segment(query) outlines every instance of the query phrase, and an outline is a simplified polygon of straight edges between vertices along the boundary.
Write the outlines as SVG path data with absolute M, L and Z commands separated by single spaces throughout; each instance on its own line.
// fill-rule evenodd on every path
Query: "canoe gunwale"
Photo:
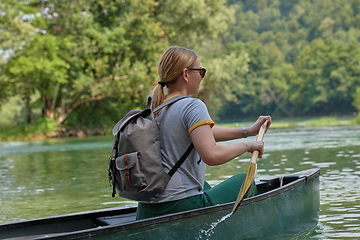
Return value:
M 53 222 L 59 223 L 66 222 L 70 220 L 80 220 L 90 218 L 102 217 L 107 212 L 112 215 L 116 215 L 116 213 L 123 214 L 132 213 L 134 208 L 137 206 L 129 205 L 131 206 L 124 206 L 120 209 L 116 207 L 114 208 L 103 209 L 90 211 L 72 213 L 63 215 L 59 215 L 33 219 L 22 221 L 0 224 L 0 231 L 3 230 L 20 228 L 25 225 L 28 227 L 48 224 Z

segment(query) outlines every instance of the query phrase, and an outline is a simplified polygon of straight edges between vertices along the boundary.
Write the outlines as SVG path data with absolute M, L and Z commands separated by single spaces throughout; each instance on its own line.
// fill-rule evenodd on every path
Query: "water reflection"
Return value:
M 104 148 L 109 147 L 109 137 L 100 136 L 98 137 L 92 137 L 79 139 L 75 138 L 52 139 L 35 141 L 0 142 L 0 157 L 15 154 L 27 153 L 46 152 L 73 151 L 85 149 Z
M 134 204 L 136 203 L 119 197 L 111 198 L 111 188 L 107 180 L 107 159 L 110 153 L 113 137 L 97 137 L 78 139 L 54 139 L 42 141 L 16 142 L 6 142 L 0 143 L 0 180 L 1 197 L 0 223 L 60 214 Z M 321 167 L 320 188 L 320 196 L 321 206 L 319 223 L 317 228 L 299 237 L 298 239 L 354 239 L 360 237 L 360 193 L 358 186 L 360 175 L 360 127 L 306 128 L 296 128 L 284 130 L 269 130 L 265 137 L 266 154 L 258 162 L 257 180 L 274 176 L 317 167 Z M 250 153 L 220 166 L 214 167 L 208 167 L 206 177 L 209 182 L 214 185 L 239 172 L 245 172 L 248 165 Z

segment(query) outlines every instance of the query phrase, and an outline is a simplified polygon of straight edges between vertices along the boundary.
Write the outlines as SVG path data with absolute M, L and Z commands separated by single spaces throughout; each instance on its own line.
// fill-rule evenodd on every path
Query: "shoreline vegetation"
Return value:
M 53 120 L 46 119 L 44 120 L 36 121 L 35 123 L 27 125 L 5 126 L 0 126 L 0 142 L 9 141 L 25 141 L 49 139 L 54 138 L 80 137 L 101 136 L 111 135 L 112 126 L 101 128 L 88 129 L 58 126 Z M 273 129 L 301 127 L 317 127 L 340 126 L 360 125 L 360 114 L 356 115 L 338 116 L 307 117 L 289 118 L 281 118 L 273 120 L 271 127 Z M 238 120 L 220 121 L 215 122 L 220 126 L 233 127 L 239 127 L 248 126 L 248 122 L 250 125 L 253 119 L 236 119 Z

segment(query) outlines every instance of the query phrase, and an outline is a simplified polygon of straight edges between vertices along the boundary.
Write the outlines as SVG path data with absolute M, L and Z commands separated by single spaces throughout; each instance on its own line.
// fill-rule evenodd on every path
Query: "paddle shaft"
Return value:
M 256 141 L 261 141 L 263 140 L 267 125 L 269 120 L 266 120 L 262 126 L 261 127 L 259 131 L 258 135 L 256 139 Z M 252 152 L 252 155 L 250 161 L 252 163 L 256 163 L 256 162 L 258 158 L 259 152 L 260 151 L 256 150 Z

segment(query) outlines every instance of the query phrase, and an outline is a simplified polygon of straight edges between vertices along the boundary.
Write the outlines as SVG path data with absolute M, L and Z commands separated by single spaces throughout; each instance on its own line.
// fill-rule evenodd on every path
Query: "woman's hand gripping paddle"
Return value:
M 236 211 L 244 199 L 245 196 L 249 190 L 250 189 L 255 177 L 257 169 L 257 161 L 259 153 L 260 152 L 256 150 L 252 152 L 252 154 L 245 178 L 242 184 L 241 189 L 233 207 L 232 214 Z M 258 134 L 256 141 L 262 141 L 264 137 L 264 136 L 267 126 L 269 120 L 266 120 L 262 126 L 261 127 Z

